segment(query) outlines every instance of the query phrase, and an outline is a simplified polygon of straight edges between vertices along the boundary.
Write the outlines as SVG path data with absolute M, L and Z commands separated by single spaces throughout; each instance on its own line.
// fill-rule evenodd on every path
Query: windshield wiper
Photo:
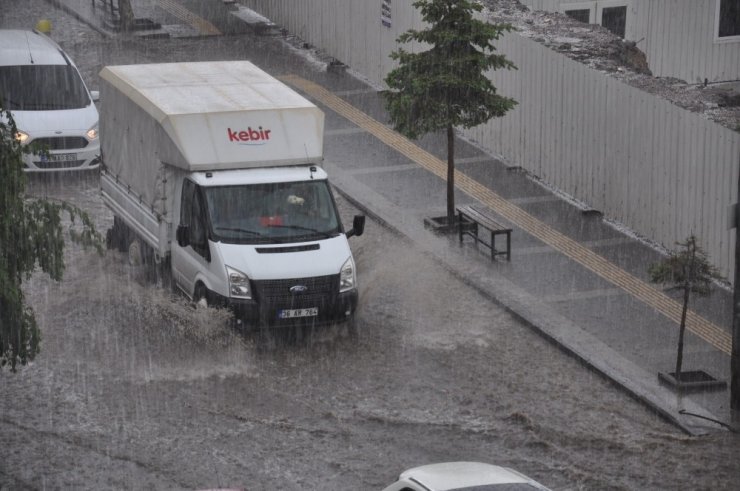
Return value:
M 229 231 L 244 233 L 250 234 L 254 236 L 261 237 L 264 235 L 256 231 L 242 228 L 220 227 L 216 227 L 215 226 L 216 230 Z
M 296 225 L 270 225 L 270 227 L 280 228 L 284 228 L 304 231 L 320 235 L 325 238 L 330 238 L 335 236 L 337 234 L 324 231 L 320 231 L 313 228 Z

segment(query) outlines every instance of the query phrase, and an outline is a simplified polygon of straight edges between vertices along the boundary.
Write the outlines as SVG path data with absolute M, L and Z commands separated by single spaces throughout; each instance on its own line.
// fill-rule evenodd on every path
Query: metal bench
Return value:
M 481 243 L 490 249 L 491 253 L 491 259 L 495 260 L 496 256 L 501 255 L 505 255 L 507 260 L 511 261 L 511 234 L 512 230 L 499 223 L 483 209 L 476 208 L 471 205 L 465 205 L 456 207 L 458 218 L 458 229 L 460 242 L 464 241 L 462 236 L 467 235 L 472 236 L 477 243 Z M 495 239 L 497 235 L 506 235 L 506 249 L 502 251 L 496 249 Z M 488 242 L 478 234 L 479 227 L 482 227 L 490 233 L 490 242 Z

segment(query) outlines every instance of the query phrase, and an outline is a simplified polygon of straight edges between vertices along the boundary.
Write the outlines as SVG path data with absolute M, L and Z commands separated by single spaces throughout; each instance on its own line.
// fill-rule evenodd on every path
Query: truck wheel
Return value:
M 128 261 L 130 266 L 136 267 L 143 266 L 146 261 L 146 254 L 145 245 L 138 239 L 134 239 L 129 243 L 128 250 Z
M 129 242 L 130 232 L 128 228 L 118 217 L 114 217 L 113 225 L 106 233 L 106 245 L 108 249 L 117 250 L 121 252 L 127 252 Z
M 153 279 L 155 284 L 159 287 L 161 287 L 167 290 L 174 290 L 174 283 L 172 280 L 171 267 L 169 258 L 164 259 L 155 252 L 153 255 L 153 265 L 152 269 L 154 277 Z
M 346 320 L 345 323 L 349 337 L 353 338 L 357 337 L 359 333 L 358 322 L 355 314 L 352 314 L 351 317 Z

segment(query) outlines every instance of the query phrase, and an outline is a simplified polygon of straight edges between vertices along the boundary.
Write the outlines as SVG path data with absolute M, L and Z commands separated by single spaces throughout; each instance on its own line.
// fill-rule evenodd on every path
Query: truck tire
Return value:
M 175 286 L 172 280 L 170 257 L 162 258 L 158 253 L 153 253 L 153 262 L 152 267 L 153 281 L 157 286 L 168 290 L 175 291 Z
M 129 243 L 128 248 L 128 262 L 130 266 L 137 267 L 143 266 L 147 263 L 145 257 L 146 253 L 145 249 L 146 245 L 142 243 L 139 239 L 135 238 Z
M 124 224 L 120 218 L 114 217 L 113 225 L 106 233 L 106 245 L 108 249 L 117 250 L 121 252 L 127 252 L 131 235 L 132 235 L 128 227 Z
M 350 318 L 346 319 L 345 322 L 347 333 L 350 338 L 354 339 L 358 337 L 359 332 L 358 321 L 355 314 L 353 313 Z

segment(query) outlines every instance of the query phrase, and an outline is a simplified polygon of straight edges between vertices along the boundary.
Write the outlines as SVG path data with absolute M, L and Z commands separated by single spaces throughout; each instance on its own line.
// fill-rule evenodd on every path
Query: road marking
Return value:
M 623 245 L 634 244 L 633 240 L 626 238 L 614 238 L 610 239 L 605 239 L 585 241 L 580 244 L 590 249 L 593 249 L 603 247 L 610 247 Z M 516 250 L 516 255 L 519 256 L 531 254 L 539 254 L 559 252 L 548 246 L 531 246 L 529 247 L 518 247 Z
M 479 201 L 513 224 L 636 298 L 676 323 L 680 323 L 682 305 L 654 287 L 612 263 L 605 258 L 551 227 L 468 176 L 456 170 L 455 181 L 458 188 Z M 446 181 L 447 164 L 401 135 L 315 83 L 294 75 L 285 75 L 281 80 L 300 89 L 332 110 L 373 135 L 381 141 L 442 179 Z M 688 330 L 728 355 L 731 353 L 731 336 L 721 328 L 693 311 L 688 310 L 686 324 Z
M 173 0 L 158 0 L 159 6 L 181 20 L 185 21 L 198 31 L 199 33 L 207 35 L 222 35 L 221 31 L 215 26 L 207 20 L 200 17 Z

